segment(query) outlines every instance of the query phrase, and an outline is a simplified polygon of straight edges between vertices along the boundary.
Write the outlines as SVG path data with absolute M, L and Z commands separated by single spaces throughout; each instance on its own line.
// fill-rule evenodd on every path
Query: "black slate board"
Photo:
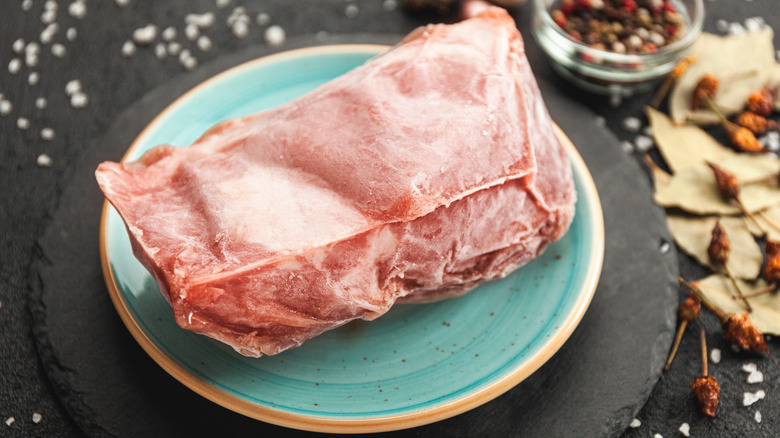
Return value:
M 658 250 L 662 242 L 669 240 L 661 211 L 652 204 L 648 180 L 635 161 L 621 152 L 613 135 L 598 123 L 592 111 L 572 101 L 539 78 L 551 115 L 578 147 L 595 180 L 602 201 L 606 228 L 606 252 L 600 284 L 592 303 L 580 326 L 559 352 L 537 372 L 508 393 L 481 407 L 439 423 L 387 434 L 391 436 L 616 436 L 622 433 L 650 395 L 671 342 L 677 302 L 677 262 L 674 250 L 663 254 Z M 266 53 L 264 48 L 255 48 L 221 58 L 156 89 L 119 116 L 106 134 L 89 149 L 74 169 L 49 227 L 39 241 L 39 250 L 31 270 L 32 295 L 30 303 L 39 351 L 52 384 L 76 423 L 91 436 L 244 436 L 250 434 L 288 435 L 293 431 L 256 421 L 229 411 L 197 395 L 169 376 L 143 352 L 123 325 L 111 303 L 102 276 L 99 259 L 98 232 L 102 197 L 94 181 L 93 172 L 100 160 L 119 160 L 127 147 L 148 122 L 179 95 L 213 74 Z M 329 42 L 396 42 L 399 38 L 353 35 L 344 38 L 332 37 Z M 318 44 L 311 38 L 288 42 L 287 48 Z

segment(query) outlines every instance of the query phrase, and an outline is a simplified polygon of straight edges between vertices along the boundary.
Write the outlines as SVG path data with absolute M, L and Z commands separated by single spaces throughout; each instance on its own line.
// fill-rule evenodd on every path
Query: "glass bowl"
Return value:
M 701 32 L 704 18 L 704 9 L 703 0 L 670 0 L 684 19 L 684 32 L 679 39 L 651 53 L 619 53 L 592 47 L 571 37 L 553 21 L 550 13 L 560 4 L 560 0 L 534 0 L 534 14 L 532 22 L 532 35 L 548 57 L 554 70 L 562 76 L 585 90 L 600 94 L 627 96 L 653 88 L 657 79 L 669 73 L 681 59 L 685 57 L 694 42 Z

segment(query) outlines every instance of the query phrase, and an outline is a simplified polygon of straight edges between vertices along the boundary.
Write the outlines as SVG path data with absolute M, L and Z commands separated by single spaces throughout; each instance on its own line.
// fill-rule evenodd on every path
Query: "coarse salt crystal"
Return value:
M 655 438 L 663 438 L 663 434 L 662 436 L 660 433 L 656 433 L 652 436 Z
M 175 39 L 177 35 L 177 31 L 175 27 L 169 26 L 162 31 L 161 36 L 164 41 L 169 42 Z
M 44 2 L 44 9 L 47 10 L 57 10 L 58 8 L 58 3 L 54 0 L 48 0 Z
M 639 428 L 641 425 L 642 424 L 640 420 L 636 418 L 634 418 L 629 425 L 629 427 L 634 428 Z
M 230 27 L 239 22 L 243 22 L 249 25 L 250 19 L 244 7 L 235 7 L 229 16 L 226 21 L 227 25 Z
M 71 27 L 67 29 L 66 33 L 66 37 L 68 41 L 74 41 L 76 38 L 78 33 L 76 28 L 75 27 Z
M 47 106 L 47 99 L 43 97 L 40 97 L 36 99 L 35 104 L 36 108 L 40 110 L 42 110 L 46 108 Z
M 683 422 L 680 426 L 678 430 L 683 436 L 688 437 L 690 436 L 690 426 L 687 422 Z
M 193 70 L 197 65 L 197 59 L 193 57 L 187 48 L 180 53 L 179 58 L 180 64 L 187 70 Z
M 594 122 L 596 126 L 602 127 L 606 125 L 606 120 L 604 117 L 600 116 L 596 116 L 594 119 Z
M 622 125 L 625 130 L 632 133 L 636 133 L 639 132 L 642 126 L 642 123 L 640 119 L 636 117 L 628 117 L 623 120 Z
M 37 158 L 37 165 L 40 167 L 51 167 L 51 166 L 53 162 L 52 158 L 47 154 L 43 153 L 45 154 L 40 154 Z
M 10 427 L 15 421 L 15 419 L 14 417 L 10 417 L 6 419 L 5 424 Z
M 24 52 L 26 56 L 37 56 L 40 52 L 41 47 L 39 43 L 38 43 L 34 41 L 32 42 L 31 42 L 25 46 L 25 50 Z
M 359 7 L 355 4 L 348 4 L 345 8 L 345 9 L 344 13 L 347 18 L 353 18 L 357 16 L 359 12 Z
M 227 7 L 231 2 L 231 0 L 216 0 L 216 6 L 221 9 Z
M 29 119 L 22 117 L 21 117 L 17 119 L 17 128 L 21 130 L 25 130 L 29 129 L 30 125 L 30 123 Z
M 741 35 L 746 33 L 745 29 L 743 25 L 742 24 L 737 22 L 732 22 L 734 23 L 729 23 L 727 33 L 730 35 Z
M 28 84 L 31 86 L 37 85 L 39 83 L 40 77 L 39 73 L 37 72 L 31 72 L 28 76 Z
M 761 383 L 764 381 L 764 377 L 762 372 L 757 370 L 752 372 L 747 376 L 746 382 L 750 384 Z
M 654 144 L 652 138 L 643 135 L 639 135 L 635 138 L 634 142 L 638 151 L 642 152 L 646 152 L 652 148 Z
M 264 39 L 267 44 L 272 47 L 278 47 L 284 44 L 286 38 L 286 34 L 284 30 L 280 25 L 274 25 L 267 28 L 264 33 Z
M 742 371 L 750 373 L 756 371 L 757 369 L 757 367 L 755 363 L 746 363 L 742 365 Z
M 82 108 L 86 106 L 88 102 L 88 98 L 86 94 L 80 91 L 71 96 L 71 106 L 76 109 Z
M 42 23 L 47 25 L 52 23 L 55 22 L 57 14 L 57 10 L 47 10 L 42 13 L 41 17 L 41 21 Z
M 328 40 L 330 36 L 328 32 L 326 31 L 318 31 L 315 35 L 315 40 L 319 42 L 323 42 Z
M 754 419 L 756 423 L 761 423 L 762 419 L 762 415 L 761 415 L 760 411 L 756 411 L 754 415 Z
M 207 51 L 211 50 L 212 46 L 212 42 L 210 38 L 205 35 L 203 35 L 198 38 L 197 43 L 196 43 L 198 48 L 202 51 Z
M 82 85 L 79 79 L 74 79 L 67 82 L 65 87 L 65 91 L 66 95 L 71 96 L 76 93 L 82 90 Z
M 743 406 L 749 406 L 764 398 L 766 393 L 762 390 L 759 390 L 755 393 L 745 392 L 743 395 Z
M 126 6 L 129 5 L 130 1 L 131 0 L 115 0 L 116 5 L 121 8 Z
M 721 350 L 717 348 L 713 348 L 710 353 L 710 358 L 712 363 L 716 364 L 720 363 L 722 355 L 722 354 Z
M 15 53 L 20 54 L 24 51 L 25 47 L 25 43 L 24 39 L 20 38 L 16 40 L 15 40 L 13 44 L 12 45 L 12 49 Z
M 750 17 L 752 18 L 747 18 L 744 22 L 745 29 L 749 32 L 754 32 L 760 30 L 762 26 L 762 23 L 754 17 Z
M 615 108 L 619 107 L 622 103 L 623 97 L 619 94 L 611 94 L 609 97 L 609 103 L 610 107 Z
M 659 248 L 659 252 L 662 254 L 664 254 L 668 253 L 671 248 L 671 245 L 668 243 L 670 242 L 663 241 L 660 246 Z
M 397 4 L 398 6 L 397 0 L 384 0 L 382 6 L 384 11 L 389 12 L 393 11 L 397 8 Z
M 194 24 L 186 24 L 184 32 L 185 36 L 188 40 L 193 41 L 197 39 L 200 34 L 200 30 L 198 26 Z
M 37 424 L 41 422 L 42 420 L 42 416 L 40 413 L 36 412 L 34 412 L 32 416 L 32 419 L 33 423 Z
M 166 46 L 164 43 L 159 43 L 155 45 L 154 52 L 156 57 L 161 60 L 167 57 L 167 53 Z
M 124 42 L 122 46 L 121 51 L 122 56 L 127 58 L 130 57 L 135 54 L 136 50 L 136 46 L 133 42 L 129 40 Z
M 200 28 L 206 28 L 210 27 L 215 23 L 216 19 L 215 14 L 211 12 L 200 14 L 187 14 L 185 17 L 185 24 L 192 24 L 197 26 Z
M 620 144 L 621 149 L 624 153 L 629 154 L 633 153 L 634 151 L 634 144 L 629 141 L 621 141 Z
M 12 111 L 13 107 L 13 105 L 10 101 L 3 99 L 4 100 L 0 100 L 0 116 L 5 116 L 9 115 Z
M 81 19 L 87 14 L 87 9 L 86 4 L 84 0 L 77 0 L 69 5 L 68 9 L 68 13 L 75 18 Z
M 45 45 L 50 43 L 52 41 L 54 36 L 59 29 L 59 25 L 56 23 L 52 23 L 45 28 L 40 34 L 39 39 L 41 43 Z
M 33 6 L 33 1 L 31 0 L 23 0 L 21 4 L 22 10 L 26 12 L 27 11 L 31 10 Z
M 148 45 L 152 43 L 157 36 L 158 30 L 157 26 L 153 24 L 147 24 L 149 25 L 139 28 L 135 29 L 133 32 L 133 39 L 137 44 L 142 45 Z
M 172 56 L 176 56 L 181 52 L 182 46 L 180 43 L 176 42 L 170 42 L 167 47 L 168 53 Z
M 234 36 L 240 39 L 244 38 L 249 34 L 249 28 L 246 22 L 238 21 L 232 25 L 231 29 Z
M 262 12 L 264 13 L 259 13 L 256 18 L 256 21 L 257 25 L 261 26 L 265 26 L 269 24 L 270 22 L 270 15 L 266 13 Z
M 22 61 L 18 58 L 14 58 L 9 62 L 8 66 L 8 70 L 10 74 L 17 74 L 20 70 L 22 66 Z
M 34 67 L 38 65 L 39 59 L 37 55 L 29 55 L 25 56 L 25 64 L 29 67 Z
M 55 136 L 55 132 L 52 128 L 46 127 L 40 131 L 40 135 L 43 140 L 49 141 L 53 140 Z

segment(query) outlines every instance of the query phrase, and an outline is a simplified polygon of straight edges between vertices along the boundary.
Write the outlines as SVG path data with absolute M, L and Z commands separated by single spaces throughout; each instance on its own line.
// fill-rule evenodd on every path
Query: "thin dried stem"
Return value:
M 763 237 L 767 236 L 767 232 L 761 225 L 757 220 L 753 214 L 747 209 L 741 200 L 742 199 L 738 196 L 734 199 L 742 211 L 758 228 L 761 233 L 759 237 Z
M 702 376 L 708 376 L 708 368 L 707 353 L 707 349 L 706 338 L 704 329 L 701 329 L 700 334 L 701 342 L 702 364 L 703 372 Z
M 773 292 L 777 289 L 777 285 L 775 284 L 771 284 L 766 287 L 758 291 L 748 294 L 745 295 L 745 298 L 752 298 L 767 294 Z
M 687 326 L 688 320 L 682 320 L 678 328 L 672 349 L 665 364 L 664 369 L 665 371 L 669 369 L 673 361 L 676 354 L 681 341 L 682 336 Z
M 752 307 L 743 293 L 741 289 L 738 284 L 736 279 L 726 264 L 724 263 L 723 268 L 728 277 L 731 281 L 735 288 L 740 299 L 744 302 L 746 309 L 749 313 L 753 311 Z
M 759 216 L 772 227 L 779 231 L 780 231 L 780 224 L 777 223 L 772 220 L 763 212 L 758 212 Z
M 713 304 L 701 291 L 698 286 L 687 282 L 682 278 L 678 276 L 678 283 L 683 286 L 688 290 L 696 295 L 707 308 L 715 314 L 718 319 L 722 322 L 726 321 L 728 319 L 728 315 Z

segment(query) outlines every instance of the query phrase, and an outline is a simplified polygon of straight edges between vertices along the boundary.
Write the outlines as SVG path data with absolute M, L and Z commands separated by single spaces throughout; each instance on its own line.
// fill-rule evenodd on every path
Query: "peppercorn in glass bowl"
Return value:
M 584 89 L 601 94 L 627 96 L 650 89 L 655 85 L 655 80 L 669 73 L 679 61 L 683 59 L 702 30 L 704 15 L 703 0 L 534 0 L 534 15 L 532 23 L 532 32 L 535 39 L 549 58 L 554 69 L 562 76 Z

